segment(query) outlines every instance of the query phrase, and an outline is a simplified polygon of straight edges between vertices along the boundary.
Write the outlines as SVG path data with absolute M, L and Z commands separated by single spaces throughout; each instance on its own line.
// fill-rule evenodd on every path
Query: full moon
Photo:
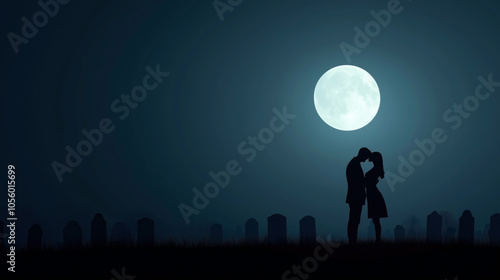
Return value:
M 350 65 L 340 65 L 329 70 L 321 76 L 316 85 L 314 92 L 314 102 L 317 112 L 322 120 L 330 126 L 336 129 L 344 131 L 351 131 L 359 129 L 370 123 L 374 118 L 378 111 L 380 104 L 380 94 L 378 86 L 375 80 L 368 72 L 361 68 Z

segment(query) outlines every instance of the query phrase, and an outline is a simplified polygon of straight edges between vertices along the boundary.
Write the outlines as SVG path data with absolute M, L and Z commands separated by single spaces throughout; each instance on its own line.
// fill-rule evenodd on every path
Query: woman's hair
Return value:
M 379 173 L 379 177 L 383 179 L 385 175 L 384 167 L 383 164 L 383 160 L 382 155 L 378 152 L 373 152 L 371 155 L 372 161 L 374 165 L 374 166 Z

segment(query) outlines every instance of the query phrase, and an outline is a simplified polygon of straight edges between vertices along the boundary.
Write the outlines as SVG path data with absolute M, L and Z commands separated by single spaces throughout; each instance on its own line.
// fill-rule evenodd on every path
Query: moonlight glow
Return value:
M 322 120 L 332 127 L 339 130 L 348 131 L 356 130 L 365 126 L 373 120 L 378 111 L 380 103 L 380 95 L 378 86 L 373 77 L 366 71 L 358 67 L 350 65 L 341 65 L 333 68 L 324 73 L 318 81 L 314 91 L 314 103 L 317 111 Z

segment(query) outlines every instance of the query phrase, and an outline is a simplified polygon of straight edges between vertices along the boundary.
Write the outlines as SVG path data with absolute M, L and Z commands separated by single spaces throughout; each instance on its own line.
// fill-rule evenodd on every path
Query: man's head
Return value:
M 371 154 L 371 152 L 368 148 L 364 147 L 360 149 L 357 156 L 360 161 L 363 162 L 367 160 Z

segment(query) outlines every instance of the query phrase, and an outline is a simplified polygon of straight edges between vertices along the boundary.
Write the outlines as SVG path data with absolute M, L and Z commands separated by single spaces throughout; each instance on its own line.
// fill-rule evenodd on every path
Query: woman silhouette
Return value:
M 368 209 L 368 218 L 371 218 L 374 224 L 376 236 L 376 243 L 380 242 L 381 230 L 380 218 L 388 217 L 386 205 L 383 197 L 381 193 L 377 187 L 377 183 L 379 182 L 379 178 L 383 179 L 385 172 L 384 172 L 382 155 L 378 152 L 372 152 L 368 160 L 374 164 L 373 168 L 368 171 L 365 175 L 366 183 L 366 189 Z

